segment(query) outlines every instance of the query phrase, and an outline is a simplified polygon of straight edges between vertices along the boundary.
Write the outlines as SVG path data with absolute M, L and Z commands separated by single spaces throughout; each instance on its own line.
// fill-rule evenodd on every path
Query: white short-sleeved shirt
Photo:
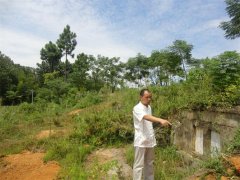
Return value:
M 147 120 L 143 119 L 144 115 L 152 115 L 152 113 L 150 105 L 147 107 L 140 102 L 133 108 L 133 118 L 135 131 L 134 138 L 134 146 L 143 147 L 153 147 L 156 145 L 156 141 L 153 127 L 152 122 L 151 122 Z

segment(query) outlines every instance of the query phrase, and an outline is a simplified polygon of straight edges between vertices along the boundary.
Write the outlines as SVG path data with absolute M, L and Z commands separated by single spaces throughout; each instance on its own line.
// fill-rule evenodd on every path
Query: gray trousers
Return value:
M 133 180 L 141 180 L 143 175 L 144 175 L 144 180 L 154 180 L 154 164 L 153 166 L 154 158 L 154 148 L 136 147 L 135 148 L 135 152 L 133 170 Z

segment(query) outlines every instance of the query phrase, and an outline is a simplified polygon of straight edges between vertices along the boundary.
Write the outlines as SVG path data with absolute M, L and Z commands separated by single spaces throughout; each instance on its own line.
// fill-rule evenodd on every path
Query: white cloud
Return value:
M 27 33 L 16 31 L 15 31 L 8 29 L 0 28 L 0 32 L 1 36 L 0 41 L 1 41 L 0 45 L 0 49 L 3 53 L 11 58 L 15 63 L 27 66 L 35 67 L 36 66 L 36 62 L 40 62 L 40 50 L 44 45 L 47 41 L 46 39 L 42 39 L 36 36 Z
M 219 26 L 221 22 L 226 21 L 226 18 L 220 18 L 218 19 L 208 20 L 208 21 L 196 24 L 196 25 L 189 29 L 188 28 L 187 34 L 195 34 L 200 33 L 205 31 L 214 30 L 220 30 Z
M 174 40 L 179 39 L 187 40 L 194 45 L 194 53 L 208 56 L 226 49 L 234 48 L 239 49 L 238 41 L 228 41 L 224 39 L 224 32 L 217 27 L 221 21 L 227 20 L 227 16 L 224 7 L 224 2 L 219 3 L 219 0 L 213 0 L 205 4 L 200 0 L 188 0 L 184 1 L 176 0 L 132 0 L 120 1 L 108 0 L 104 1 L 100 0 L 91 0 L 87 1 L 83 0 L 38 0 L 0 0 L 0 50 L 16 62 L 23 65 L 36 66 L 36 62 L 40 59 L 40 49 L 49 41 L 56 42 L 64 27 L 69 24 L 72 32 L 77 33 L 77 46 L 74 52 L 76 55 L 83 52 L 87 54 L 97 55 L 99 54 L 110 57 L 121 57 L 121 60 L 126 61 L 129 57 L 133 57 L 139 52 L 149 54 L 152 50 L 164 48 L 170 45 Z
M 15 4 L 10 2 L 9 7 L 12 11 L 17 11 L 23 20 L 28 20 L 28 25 L 33 27 L 34 29 L 29 28 L 27 33 L 22 29 L 17 29 L 13 30 L 9 27 L 0 28 L 0 34 L 4 34 L 0 48 L 5 54 L 9 56 L 17 63 L 28 66 L 36 66 L 36 60 L 40 59 L 40 50 L 50 40 L 54 42 L 58 39 L 59 34 L 63 32 L 63 28 L 68 24 L 70 25 L 72 31 L 77 34 L 77 40 L 78 44 L 74 54 L 77 54 L 82 52 L 94 55 L 100 54 L 106 56 L 115 56 L 120 57 L 124 60 L 131 56 L 135 55 L 137 51 L 133 50 L 132 48 L 128 47 L 123 44 L 116 41 L 113 33 L 109 31 L 103 20 L 95 13 L 93 8 L 83 1 L 79 1 L 76 3 L 64 3 L 64 1 L 59 1 L 53 5 L 54 1 L 39 1 L 28 1 L 28 3 L 22 3 L 15 0 Z M 38 30 L 40 35 L 36 36 L 32 35 Z M 4 17 L 13 20 L 11 15 L 7 15 L 10 17 Z
M 153 0 L 151 4 L 151 6 L 149 10 L 150 14 L 153 16 L 160 16 L 165 13 L 171 10 L 172 7 L 174 2 L 173 0 Z M 148 3 L 150 2 L 146 1 L 144 1 Z

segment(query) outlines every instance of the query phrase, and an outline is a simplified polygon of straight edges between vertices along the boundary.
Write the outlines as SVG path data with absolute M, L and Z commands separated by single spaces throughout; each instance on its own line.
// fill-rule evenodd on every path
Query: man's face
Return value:
M 152 99 L 152 94 L 150 92 L 146 91 L 145 91 L 143 96 L 140 96 L 142 104 L 145 104 L 143 105 L 148 106 L 150 103 Z

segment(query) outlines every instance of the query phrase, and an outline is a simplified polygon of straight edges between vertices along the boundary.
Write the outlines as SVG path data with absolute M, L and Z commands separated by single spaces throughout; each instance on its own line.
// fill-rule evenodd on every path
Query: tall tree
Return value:
M 77 59 L 75 61 L 73 65 L 73 72 L 71 74 L 72 80 L 74 84 L 78 87 L 85 88 L 86 86 L 87 81 L 86 81 L 89 74 L 88 73 L 88 72 L 90 68 L 90 60 L 91 58 L 86 55 L 87 54 L 82 53 L 78 55 L 77 54 Z
M 166 50 L 162 50 L 160 51 L 153 51 L 149 59 L 149 65 L 151 69 L 150 78 L 153 83 L 154 84 L 158 84 L 163 85 L 164 83 L 167 84 L 170 82 L 172 76 L 180 75 L 182 74 L 182 70 L 180 66 L 181 64 L 181 60 L 180 56 L 173 52 Z
M 104 85 L 104 79 L 102 77 L 102 71 L 100 67 L 100 60 L 101 62 L 100 57 L 102 56 L 99 56 L 96 58 L 92 56 L 90 56 L 90 62 L 89 60 L 90 66 L 90 77 L 88 85 L 88 89 L 92 89 L 97 91 L 101 89 Z
M 50 42 L 46 44 L 44 48 L 42 48 L 40 52 L 41 58 L 44 61 L 48 64 L 50 68 L 50 72 L 52 72 L 57 69 L 57 67 L 59 64 L 61 56 L 62 56 L 61 53 L 60 49 L 53 43 L 50 40 Z
M 225 0 L 225 1 L 227 5 L 226 10 L 231 19 L 229 20 L 231 21 L 221 22 L 220 26 L 225 32 L 225 37 L 229 39 L 234 39 L 240 36 L 240 1 L 238 0 Z
M 105 57 L 101 56 L 98 56 L 99 66 L 100 70 L 100 74 L 105 83 L 107 87 L 110 87 L 112 92 L 114 92 L 118 84 L 119 86 L 121 78 L 120 71 L 121 69 L 119 65 L 119 58 L 114 57 L 112 58 Z
M 51 72 L 51 70 L 49 64 L 45 61 L 40 62 L 42 63 L 37 63 L 37 65 L 36 72 L 38 81 L 41 87 L 43 85 L 44 81 L 44 74 L 47 73 Z
M 193 45 L 187 43 L 186 41 L 182 40 L 178 40 L 174 41 L 172 46 L 169 47 L 170 51 L 171 51 L 175 53 L 179 56 L 180 56 L 182 64 L 182 66 L 184 73 L 185 79 L 187 79 L 187 72 L 186 68 L 187 64 L 190 64 L 192 59 L 191 57 L 191 55 L 192 57 L 191 52 L 193 48 Z
M 18 77 L 16 71 L 16 69 L 12 60 L 7 56 L 1 53 L 1 50 L 0 53 L 0 97 L 4 97 L 7 91 L 11 90 L 15 87 L 17 86 L 18 82 Z
M 141 85 L 141 81 L 149 75 L 148 58 L 145 56 L 138 53 L 136 57 L 130 58 L 129 58 L 127 63 L 125 65 L 125 74 L 124 76 L 128 81 L 136 83 L 139 87 Z
M 77 37 L 75 33 L 71 32 L 70 27 L 68 24 L 64 29 L 62 34 L 59 35 L 59 39 L 57 40 L 57 44 L 60 49 L 62 53 L 62 56 L 65 56 L 65 80 L 67 77 L 67 61 L 68 61 L 67 57 L 70 56 L 73 58 L 74 56 L 73 51 L 75 48 L 77 44 L 76 37 Z
M 31 96 L 30 97 L 31 91 L 32 89 L 36 89 L 37 85 L 35 75 L 35 70 L 32 68 L 21 66 L 17 64 L 14 64 L 12 60 L 11 59 L 0 52 L 0 98 L 2 99 L 1 103 L 5 105 L 17 104 L 23 101 L 29 101 Z
M 220 91 L 225 91 L 226 88 L 231 85 L 240 85 L 240 54 L 235 51 L 227 51 L 222 54 L 205 63 L 205 67 L 210 70 L 210 74 L 213 80 L 213 84 L 214 88 Z

